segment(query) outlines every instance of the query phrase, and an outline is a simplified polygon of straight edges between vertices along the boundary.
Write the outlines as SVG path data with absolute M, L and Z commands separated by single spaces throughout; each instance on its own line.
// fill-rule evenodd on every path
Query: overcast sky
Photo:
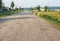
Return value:
M 19 6 L 24 7 L 34 7 L 39 5 L 42 6 L 46 6 L 44 5 L 51 6 L 60 6 L 60 0 L 3 0 L 3 4 L 4 2 L 6 7 L 7 5 L 9 7 L 11 3 L 11 1 L 14 1 L 15 5 L 15 7 L 21 7 Z

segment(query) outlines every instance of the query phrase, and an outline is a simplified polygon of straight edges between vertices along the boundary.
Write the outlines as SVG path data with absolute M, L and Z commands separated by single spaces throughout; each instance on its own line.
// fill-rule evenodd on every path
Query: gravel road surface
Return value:
M 60 30 L 56 28 L 55 29 L 53 25 L 52 25 L 44 19 L 40 18 L 39 18 L 31 13 L 32 12 L 26 11 L 20 13 L 19 11 L 17 14 L 5 17 L 0 19 L 0 41 L 60 41 Z

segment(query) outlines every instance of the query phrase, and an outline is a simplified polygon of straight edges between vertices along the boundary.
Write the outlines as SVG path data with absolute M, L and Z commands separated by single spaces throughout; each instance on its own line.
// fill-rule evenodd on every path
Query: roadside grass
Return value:
M 47 20 L 53 25 L 58 28 L 60 28 L 60 12 L 58 11 L 50 11 L 48 12 L 34 12 L 35 15 L 39 17 L 41 17 Z
M 6 12 L 0 11 L 0 18 L 8 16 L 16 13 L 15 11 L 4 11 Z

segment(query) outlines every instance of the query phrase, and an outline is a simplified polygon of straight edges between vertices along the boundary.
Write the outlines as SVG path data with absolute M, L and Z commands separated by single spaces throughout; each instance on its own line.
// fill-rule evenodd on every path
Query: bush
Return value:
M 45 6 L 44 9 L 44 11 L 48 11 L 48 6 Z
M 2 12 L 4 11 L 0 10 L 0 17 L 2 17 L 14 14 L 16 12 L 14 11 L 8 11 Z

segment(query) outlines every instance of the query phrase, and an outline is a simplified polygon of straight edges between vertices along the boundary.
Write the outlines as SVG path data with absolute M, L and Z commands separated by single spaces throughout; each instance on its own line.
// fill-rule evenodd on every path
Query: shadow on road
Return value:
M 0 19 L 0 23 L 4 23 L 8 21 L 13 20 L 24 19 L 36 18 L 37 17 L 19 17 L 15 18 L 4 18 Z
M 1 23 L 4 23 L 11 20 L 17 20 L 17 19 L 30 19 L 30 18 L 37 18 L 35 16 L 32 16 L 33 14 L 30 11 L 24 11 L 24 12 L 21 12 L 22 13 L 19 12 L 15 14 L 10 16 L 10 18 L 8 17 L 7 18 L 2 18 L 0 19 L 0 25 Z M 15 16 L 14 18 L 12 16 Z M 19 17 L 16 17 L 16 16 L 19 16 Z M 20 17 L 19 15 L 21 15 Z M 31 15 L 31 16 L 30 15 Z

